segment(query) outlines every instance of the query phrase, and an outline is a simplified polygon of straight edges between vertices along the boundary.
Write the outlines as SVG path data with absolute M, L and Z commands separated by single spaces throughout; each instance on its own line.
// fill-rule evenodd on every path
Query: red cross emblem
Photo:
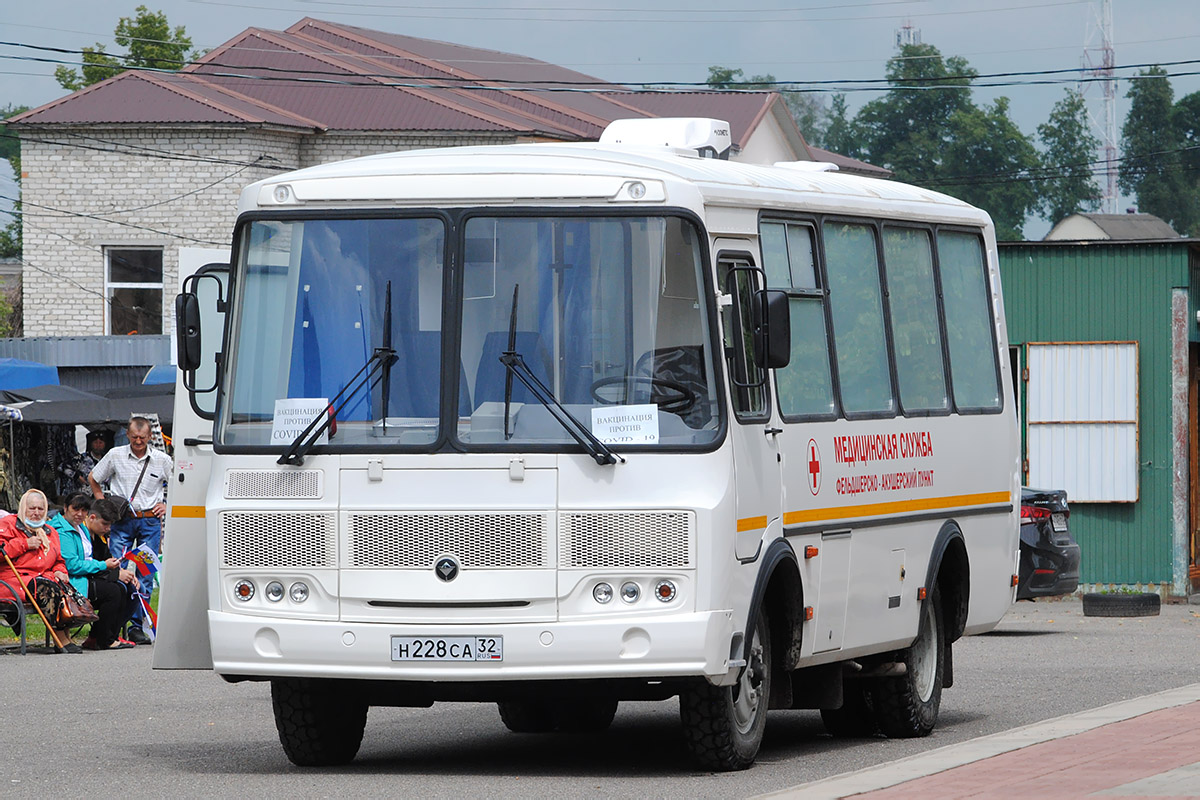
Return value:
M 808 459 L 809 487 L 812 494 L 815 496 L 819 493 L 821 483 L 820 462 L 820 454 L 815 440 L 810 439 L 808 445 L 809 454 Z

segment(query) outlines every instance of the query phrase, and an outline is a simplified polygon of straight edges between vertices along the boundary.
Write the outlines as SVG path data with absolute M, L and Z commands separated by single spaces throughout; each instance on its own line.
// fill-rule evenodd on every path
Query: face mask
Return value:
M 46 523 L 44 519 L 35 521 L 22 517 L 22 521 L 26 527 L 35 529 L 40 528 Z

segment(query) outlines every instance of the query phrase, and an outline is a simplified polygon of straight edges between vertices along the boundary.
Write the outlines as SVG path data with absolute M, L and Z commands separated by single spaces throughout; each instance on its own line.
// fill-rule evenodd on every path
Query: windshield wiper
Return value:
M 546 386 L 529 369 L 520 353 L 515 350 L 515 332 L 519 284 L 514 290 L 507 350 L 503 352 L 499 359 L 506 368 L 505 417 L 505 437 L 510 439 L 509 426 L 509 410 L 511 402 L 511 379 L 514 375 L 534 396 L 591 457 L 601 466 L 625 462 L 624 458 L 617 454 L 596 436 L 563 406 Z
M 329 403 L 326 412 L 315 417 L 295 439 L 277 461 L 278 464 L 302 465 L 304 457 L 337 416 L 363 387 L 370 385 L 374 376 L 382 370 L 385 378 L 389 376 L 391 366 L 399 359 L 391 345 L 390 327 L 391 315 L 390 281 L 385 294 L 385 329 L 382 346 L 374 348 L 372 354 L 360 369 Z M 386 382 L 383 415 L 386 424 L 387 409 Z

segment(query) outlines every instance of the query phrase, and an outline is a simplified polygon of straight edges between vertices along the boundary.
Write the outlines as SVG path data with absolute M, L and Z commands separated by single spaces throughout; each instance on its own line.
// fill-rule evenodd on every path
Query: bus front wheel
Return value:
M 880 730 L 890 738 L 913 738 L 927 736 L 934 728 L 939 712 L 945 664 L 946 637 L 939 591 L 935 586 L 921 609 L 918 636 L 911 646 L 903 652 L 901 660 L 905 665 L 905 675 L 878 679 L 872 688 L 872 700 Z
M 349 763 L 357 754 L 364 733 L 368 706 L 357 693 L 338 681 L 318 679 L 289 678 L 271 680 L 272 705 L 280 741 L 289 760 L 297 766 L 335 766 Z
M 769 629 L 765 613 L 759 612 L 746 664 L 736 683 L 732 686 L 716 687 L 704 681 L 696 681 L 680 692 L 680 711 L 686 743 L 693 760 L 702 768 L 720 771 L 744 770 L 753 764 L 763 738 L 771 686 L 771 646 Z

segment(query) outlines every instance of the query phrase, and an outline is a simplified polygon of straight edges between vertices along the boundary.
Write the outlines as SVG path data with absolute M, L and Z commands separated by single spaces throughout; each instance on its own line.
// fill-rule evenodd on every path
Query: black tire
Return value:
M 547 700 L 510 700 L 497 702 L 501 719 L 507 728 L 514 733 L 544 733 L 554 731 L 557 725 L 554 706 Z
M 565 700 L 557 705 L 554 712 L 554 719 L 558 730 L 568 733 L 597 733 L 608 729 L 611 725 L 618 707 L 618 701 L 614 698 L 587 698 L 574 700 Z
M 279 737 L 286 755 L 293 764 L 304 767 L 335 766 L 349 763 L 358 752 L 364 734 L 368 705 L 356 692 L 349 689 L 341 682 L 330 679 L 272 679 L 271 684 L 272 704 Z
M 835 738 L 867 738 L 873 736 L 879 732 L 868 687 L 868 680 L 845 680 L 843 692 L 843 705 L 837 709 L 822 709 L 820 713 L 826 731 Z
M 1161 602 L 1160 595 L 1153 593 L 1121 594 L 1085 593 L 1083 597 L 1083 612 L 1085 616 L 1100 617 L 1124 617 L 1155 616 L 1160 614 Z
M 718 771 L 744 770 L 753 764 L 762 741 L 765 728 L 772 676 L 770 633 L 765 614 L 760 611 L 755 627 L 746 666 L 733 686 L 715 687 L 702 679 L 690 684 L 680 693 L 680 712 L 686 745 L 694 762 L 703 769 Z
M 945 665 L 946 638 L 939 592 L 935 587 L 920 609 L 921 619 L 917 638 L 910 647 L 902 651 L 900 660 L 906 667 L 905 675 L 878 679 L 872 689 L 872 699 L 876 718 L 880 731 L 891 738 L 914 738 L 927 736 L 934 728 L 939 713 Z

